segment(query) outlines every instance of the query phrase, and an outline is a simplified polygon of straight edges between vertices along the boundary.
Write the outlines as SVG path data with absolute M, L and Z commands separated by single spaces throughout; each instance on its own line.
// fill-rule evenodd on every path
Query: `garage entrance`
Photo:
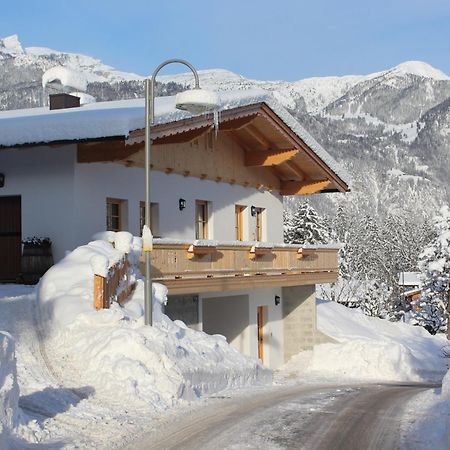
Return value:
M 249 325 L 249 299 L 248 295 L 207 298 L 204 298 L 202 303 L 203 321 L 203 331 L 209 334 L 220 334 L 226 337 L 228 342 L 234 347 L 242 353 L 247 354 L 249 353 L 248 343 L 245 332 Z
M 0 197 L 0 281 L 4 282 L 9 281 L 16 281 L 19 276 L 21 269 L 21 205 L 21 196 L 8 196 L 6 197 Z

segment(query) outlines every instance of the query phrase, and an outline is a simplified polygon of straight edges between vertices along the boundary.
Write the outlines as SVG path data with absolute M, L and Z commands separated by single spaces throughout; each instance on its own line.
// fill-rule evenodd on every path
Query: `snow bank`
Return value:
M 407 448 L 412 448 L 416 450 L 441 449 L 448 449 L 450 446 L 450 370 L 445 376 L 442 382 L 442 389 L 428 390 L 422 394 L 415 397 L 407 406 L 406 414 L 412 416 L 415 420 L 410 421 L 409 429 L 406 430 L 406 444 Z
M 103 401 L 118 402 L 158 409 L 166 407 L 181 399 L 189 400 L 224 389 L 271 381 L 271 373 L 255 360 L 244 356 L 230 346 L 222 336 L 211 336 L 188 328 L 180 321 L 173 322 L 163 314 L 163 306 L 167 300 L 167 289 L 159 284 L 153 284 L 154 326 L 145 326 L 143 315 L 143 280 L 137 279 L 136 291 L 123 308 L 114 303 L 109 310 L 94 311 L 93 306 L 93 271 L 91 265 L 93 258 L 103 257 L 109 260 L 116 258 L 119 251 L 106 241 L 95 241 L 78 248 L 49 270 L 41 280 L 38 287 L 38 299 L 47 330 L 54 330 L 49 334 L 46 344 L 57 358 L 64 379 L 71 379 L 84 386 L 92 386 Z M 124 245 L 129 242 L 122 236 L 115 240 Z M 111 234 L 106 234 L 106 238 L 111 239 Z
M 17 381 L 17 377 L 15 351 L 14 339 L 7 332 L 0 332 L 0 449 L 5 449 L 9 448 L 8 443 L 10 439 L 11 430 L 18 424 L 18 411 L 19 389 Z
M 434 381 L 441 380 L 447 368 L 443 353 L 447 341 L 444 336 L 433 336 L 421 327 L 416 327 L 403 323 L 395 323 L 380 319 L 366 316 L 357 309 L 350 309 L 334 302 L 319 301 L 317 309 L 319 330 L 334 339 L 337 343 L 317 345 L 312 352 L 303 352 L 293 358 L 285 367 L 287 371 L 333 378 L 378 381 Z

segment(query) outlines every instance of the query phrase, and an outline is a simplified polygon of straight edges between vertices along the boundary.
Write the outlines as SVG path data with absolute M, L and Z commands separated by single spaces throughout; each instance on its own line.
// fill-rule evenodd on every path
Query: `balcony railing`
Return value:
M 327 246 L 312 247 L 308 246 L 244 242 L 220 243 L 213 241 L 184 242 L 167 239 L 155 239 L 152 257 L 152 276 L 154 280 L 166 284 L 172 293 L 190 293 L 263 287 L 323 283 L 336 281 L 338 270 L 338 248 Z

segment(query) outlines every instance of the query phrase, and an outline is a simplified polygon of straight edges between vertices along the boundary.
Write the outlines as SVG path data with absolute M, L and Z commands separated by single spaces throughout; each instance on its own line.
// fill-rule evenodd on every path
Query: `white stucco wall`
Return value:
M 284 364 L 284 339 L 282 317 L 282 304 L 275 305 L 275 295 L 281 296 L 281 288 L 275 287 L 273 288 L 224 292 L 208 293 L 199 295 L 200 301 L 200 310 L 203 310 L 203 302 L 208 302 L 208 299 L 221 298 L 223 302 L 227 302 L 226 296 L 234 297 L 237 296 L 248 296 L 249 320 L 248 326 L 241 332 L 239 336 L 236 336 L 231 344 L 240 351 L 252 357 L 258 358 L 257 323 L 257 310 L 258 306 L 268 306 L 268 312 L 267 322 L 264 328 L 264 364 L 274 370 Z
M 0 196 L 11 196 L 20 195 L 22 207 L 22 239 L 33 236 L 44 237 L 51 237 L 53 244 L 53 253 L 56 260 L 63 257 L 66 250 L 72 249 L 75 243 L 75 238 L 73 230 L 73 174 L 76 155 L 76 146 L 66 146 L 61 152 L 61 148 L 37 147 L 31 148 L 4 150 L 0 150 L 0 170 L 5 176 L 5 186 L 0 189 Z
M 0 150 L 0 167 L 6 178 L 5 187 L 0 189 L 0 196 L 22 195 L 22 237 L 34 236 L 49 236 L 52 240 L 55 260 L 61 259 L 66 252 L 89 241 L 94 233 L 106 229 L 106 197 L 127 200 L 127 210 L 124 222 L 128 231 L 139 236 L 139 204 L 144 198 L 144 170 L 137 168 L 128 168 L 122 165 L 110 163 L 100 163 L 82 164 L 76 163 L 76 144 L 56 148 L 40 147 Z M 250 188 L 160 172 L 152 172 L 151 193 L 152 202 L 159 202 L 160 234 L 164 237 L 189 240 L 195 238 L 195 199 L 209 201 L 210 222 L 209 227 L 209 238 L 224 241 L 235 240 L 235 204 L 246 206 L 244 224 L 244 240 L 252 240 L 256 219 L 250 215 L 251 206 L 266 208 L 263 217 L 263 239 L 272 242 L 283 242 L 282 215 L 283 208 L 281 195 L 268 192 L 263 192 Z M 186 208 L 181 212 L 178 206 L 180 197 L 186 199 Z
M 250 206 L 262 207 L 266 209 L 264 217 L 265 240 L 276 242 L 283 242 L 282 217 L 283 208 L 281 196 L 267 192 L 261 192 L 255 189 L 172 174 L 165 174 L 161 172 L 152 172 L 151 189 L 151 201 L 159 204 L 160 229 L 162 237 L 178 239 L 194 239 L 195 207 L 195 200 L 205 200 L 209 202 L 210 221 L 209 226 L 209 238 L 229 241 L 235 239 L 235 204 L 247 206 L 244 239 L 253 239 L 251 235 L 255 225 L 255 218 L 250 215 Z M 105 228 L 106 197 L 128 200 L 128 231 L 139 236 L 139 203 L 144 200 L 144 169 L 129 168 L 116 164 L 92 163 L 94 164 L 76 164 L 75 173 L 75 200 L 77 239 L 80 243 L 85 242 L 92 236 L 94 230 L 99 231 Z M 180 212 L 179 207 L 179 198 L 186 199 L 186 208 Z

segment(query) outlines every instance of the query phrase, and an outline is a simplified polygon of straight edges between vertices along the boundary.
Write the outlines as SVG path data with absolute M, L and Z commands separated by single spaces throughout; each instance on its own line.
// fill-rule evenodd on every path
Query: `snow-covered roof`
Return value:
M 420 273 L 418 272 L 403 272 L 399 273 L 399 281 L 398 281 L 400 286 L 421 286 L 421 282 L 419 278 Z
M 6 111 L 0 112 L 0 146 L 7 147 L 20 145 L 44 143 L 59 141 L 81 140 L 117 136 L 128 136 L 132 131 L 144 128 L 144 99 L 132 99 L 88 104 L 75 108 L 55 110 L 49 110 L 47 107 Z M 221 111 L 225 111 L 240 107 L 263 103 L 270 107 L 287 126 L 304 141 L 319 158 L 329 166 L 332 171 L 349 186 L 350 176 L 331 156 L 270 93 L 261 89 L 250 89 L 238 91 L 220 92 Z M 165 124 L 193 117 L 190 113 L 175 108 L 175 96 L 169 97 L 157 97 L 155 104 L 155 124 Z

